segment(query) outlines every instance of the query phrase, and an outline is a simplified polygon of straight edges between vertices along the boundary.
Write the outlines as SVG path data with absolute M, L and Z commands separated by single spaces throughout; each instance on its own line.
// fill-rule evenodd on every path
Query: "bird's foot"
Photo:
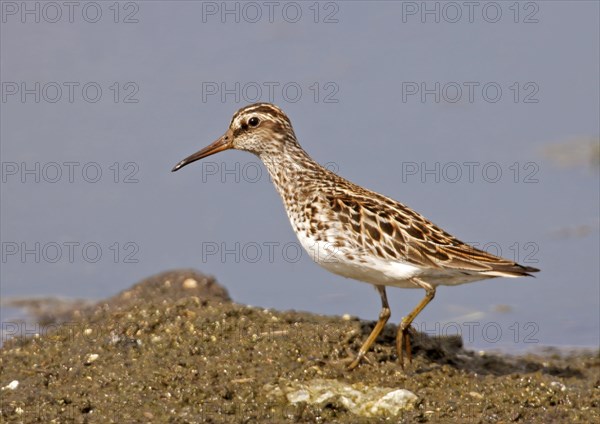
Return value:
M 361 362 L 363 360 L 368 363 L 371 364 L 371 362 L 365 354 L 361 351 L 359 351 L 354 360 L 347 366 L 347 370 L 351 371 L 355 369 Z
M 411 326 L 405 324 L 404 319 L 399 327 L 396 339 L 396 345 L 397 353 L 401 367 L 404 369 L 404 355 L 405 351 L 408 359 L 408 364 L 412 363 L 412 354 L 410 333 L 414 331 Z

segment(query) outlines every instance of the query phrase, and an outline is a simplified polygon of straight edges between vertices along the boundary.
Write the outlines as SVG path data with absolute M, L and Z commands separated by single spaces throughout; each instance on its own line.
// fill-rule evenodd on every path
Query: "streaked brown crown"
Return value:
M 286 150 L 286 144 L 298 147 L 298 143 L 292 127 L 291 121 L 281 109 L 274 105 L 269 103 L 256 103 L 240 109 L 234 114 L 231 120 L 229 128 L 232 132 L 233 136 L 233 148 L 241 150 L 246 150 L 258 155 L 269 152 L 274 153 Z

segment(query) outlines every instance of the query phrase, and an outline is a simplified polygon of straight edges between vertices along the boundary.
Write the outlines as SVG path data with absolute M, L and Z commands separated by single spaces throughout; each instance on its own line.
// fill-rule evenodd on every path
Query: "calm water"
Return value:
M 435 301 L 418 317 L 417 328 L 434 334 L 461 332 L 470 347 L 519 351 L 535 346 L 599 346 L 599 181 L 598 177 L 599 55 L 598 2 L 529 2 L 518 7 L 504 1 L 470 10 L 461 3 L 428 3 L 431 13 L 421 9 L 422 2 L 278 3 L 272 7 L 261 3 L 213 2 L 100 3 L 100 9 L 80 3 L 71 11 L 31 2 L 32 14 L 22 15 L 21 3 L 2 4 L 1 51 L 2 257 L 1 298 L 49 296 L 105 298 L 154 273 L 173 268 L 193 267 L 216 276 L 238 302 L 280 309 L 300 309 L 325 314 L 350 314 L 375 320 L 379 310 L 379 295 L 368 285 L 334 276 L 319 268 L 300 250 L 276 193 L 258 160 L 241 152 L 226 152 L 171 175 L 172 165 L 224 133 L 234 110 L 256 100 L 276 102 L 290 115 L 301 143 L 314 158 L 350 180 L 406 203 L 462 239 L 499 254 L 542 269 L 535 279 L 499 279 L 439 290 Z M 424 296 L 420 290 L 389 289 L 393 322 L 397 322 Z M 2 322 L 12 319 L 17 311 L 2 308 Z

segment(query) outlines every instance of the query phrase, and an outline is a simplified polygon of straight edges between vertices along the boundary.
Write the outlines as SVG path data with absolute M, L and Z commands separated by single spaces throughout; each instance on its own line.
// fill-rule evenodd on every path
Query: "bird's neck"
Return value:
M 284 196 L 285 193 L 309 179 L 318 172 L 322 172 L 323 168 L 316 162 L 296 143 L 290 144 L 283 149 L 273 152 L 264 152 L 259 155 L 280 195 Z

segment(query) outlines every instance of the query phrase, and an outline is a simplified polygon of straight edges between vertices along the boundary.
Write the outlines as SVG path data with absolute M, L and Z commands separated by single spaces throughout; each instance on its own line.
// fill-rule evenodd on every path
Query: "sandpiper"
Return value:
M 213 143 L 179 162 L 171 171 L 177 171 L 186 165 L 221 151 L 232 149 L 248 151 L 258 156 L 266 167 L 282 199 L 292 226 L 300 242 L 317 263 L 335 274 L 373 284 L 380 294 L 382 306 L 377 323 L 348 368 L 353 369 L 359 364 L 382 330 L 391 315 L 386 294 L 386 286 L 425 289 L 426 296 L 400 323 L 396 339 L 396 347 L 401 366 L 404 364 L 404 348 L 411 361 L 409 329 L 414 319 L 433 298 L 439 285 L 456 285 L 496 277 L 520 277 L 539 270 L 493 255 L 462 242 L 405 205 L 385 196 L 358 186 L 319 165 L 299 145 L 290 120 L 282 110 L 270 103 L 257 103 L 242 108 L 233 115 L 228 130 Z

